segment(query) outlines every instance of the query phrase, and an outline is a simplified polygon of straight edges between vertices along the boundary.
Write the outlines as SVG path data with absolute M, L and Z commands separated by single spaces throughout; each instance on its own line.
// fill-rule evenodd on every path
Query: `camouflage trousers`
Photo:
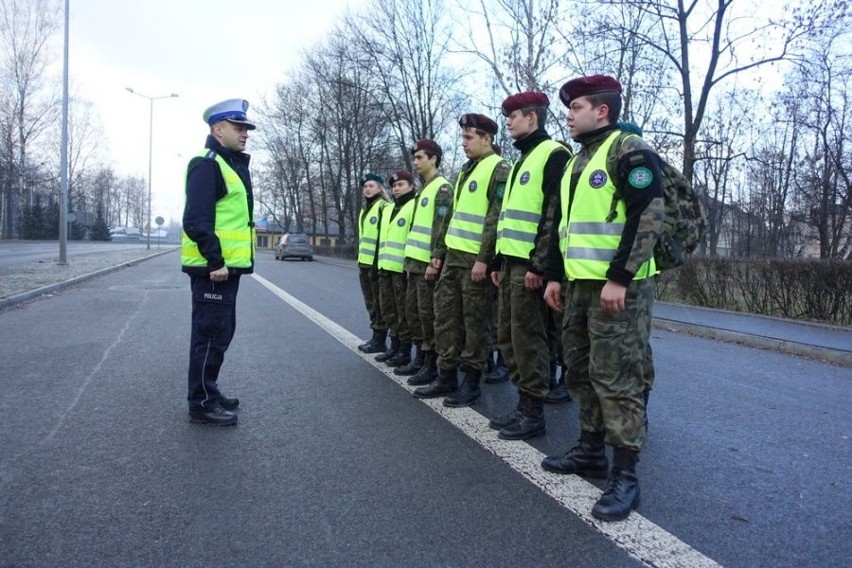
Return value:
M 407 323 L 405 302 L 406 292 L 406 283 L 407 279 L 405 274 L 381 270 L 379 274 L 379 295 L 381 311 L 389 330 L 389 335 L 408 342 L 411 338 Z
M 372 330 L 379 331 L 387 330 L 387 326 L 382 316 L 379 298 L 379 285 L 378 274 L 375 268 L 368 266 L 363 266 L 359 265 L 359 278 L 363 297 L 370 321 L 370 326 Z
M 655 293 L 653 281 L 649 279 L 633 281 L 626 290 L 626 308 L 618 314 L 607 314 L 600 308 L 600 295 L 605 281 L 576 280 L 568 283 L 562 336 L 566 369 L 566 385 L 571 395 L 578 405 L 581 430 L 595 432 L 606 431 L 606 444 L 641 451 L 645 437 L 643 392 L 646 386 L 645 363 L 647 356 L 651 314 Z
M 543 398 L 549 393 L 549 365 L 550 357 L 547 332 L 548 308 L 543 299 L 543 289 L 529 290 L 525 287 L 526 264 L 522 263 L 504 262 L 498 300 L 499 313 L 497 338 L 498 344 L 509 371 L 510 378 L 519 390 L 534 398 Z
M 408 281 L 406 301 L 407 319 L 412 341 L 426 351 L 435 351 L 434 313 L 433 298 L 435 283 L 425 280 L 425 273 L 409 271 L 408 276 Z
M 462 364 L 471 369 L 485 371 L 487 367 L 486 360 L 490 352 L 488 329 L 488 320 L 491 286 L 489 279 L 478 282 L 471 280 L 471 267 L 451 266 L 444 266 L 439 280 L 435 288 L 435 323 L 436 345 L 442 369 L 453 369 Z

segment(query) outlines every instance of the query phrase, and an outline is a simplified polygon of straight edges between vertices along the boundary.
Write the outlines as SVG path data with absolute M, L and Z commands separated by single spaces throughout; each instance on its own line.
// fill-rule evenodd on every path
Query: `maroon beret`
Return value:
M 422 150 L 433 155 L 442 156 L 442 149 L 437 143 L 430 139 L 425 138 L 417 141 L 411 151 L 411 154 L 414 155 L 418 151 Z
M 606 93 L 622 93 L 622 86 L 615 78 L 604 75 L 591 75 L 577 78 L 570 80 L 563 84 L 559 92 L 560 98 L 564 105 L 568 106 L 572 100 L 584 96 Z
M 391 175 L 389 179 L 389 185 L 391 186 L 398 181 L 404 180 L 413 183 L 413 177 L 412 173 L 406 170 L 400 170 Z
M 499 127 L 495 121 L 485 115 L 479 114 L 469 113 L 461 116 L 459 120 L 459 124 L 461 128 L 470 127 L 491 134 L 492 136 L 496 136 Z
M 550 101 L 544 93 L 531 91 L 519 93 L 510 96 L 505 99 L 502 104 L 502 111 L 505 116 L 509 116 L 514 111 L 530 107 L 543 106 L 549 106 Z

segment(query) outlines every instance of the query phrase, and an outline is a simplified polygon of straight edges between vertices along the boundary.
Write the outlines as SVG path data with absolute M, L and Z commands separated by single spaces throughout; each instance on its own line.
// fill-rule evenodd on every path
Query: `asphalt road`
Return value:
M 189 294 L 175 252 L 87 281 L 55 295 L 0 311 L 0 413 L 0 566 L 706 566 L 841 566 L 851 557 L 849 370 L 802 358 L 659 330 L 652 332 L 659 381 L 651 399 L 649 438 L 638 469 L 644 501 L 628 523 L 590 522 L 586 510 L 602 485 L 540 472 L 540 455 L 564 451 L 578 435 L 574 404 L 547 408 L 548 435 L 530 443 L 498 441 L 484 425 L 486 417 L 512 409 L 516 397 L 509 384 L 488 386 L 476 409 L 448 410 L 421 402 L 352 347 L 368 333 L 355 269 L 321 262 L 275 262 L 269 253 L 258 258 L 258 278 L 245 277 L 241 284 L 237 335 L 227 356 L 220 385 L 227 394 L 241 398 L 240 425 L 222 429 L 189 424 L 186 419 L 185 384 L 189 329 Z

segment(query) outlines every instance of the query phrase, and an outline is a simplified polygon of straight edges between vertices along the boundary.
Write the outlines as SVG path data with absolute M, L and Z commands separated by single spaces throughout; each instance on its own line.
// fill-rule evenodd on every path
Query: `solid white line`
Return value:
M 411 398 L 428 406 L 481 445 L 499 457 L 544 492 L 623 549 L 632 557 L 647 566 L 705 568 L 716 567 L 720 565 L 634 511 L 627 520 L 619 522 L 603 522 L 591 516 L 591 508 L 602 493 L 598 488 L 578 476 L 553 474 L 545 471 L 539 465 L 545 455 L 525 442 L 500 440 L 496 432 L 488 427 L 486 418 L 471 408 L 446 408 L 440 399 L 423 400 Z M 408 391 L 414 390 L 405 383 L 406 377 L 397 376 L 386 366 L 375 361 L 373 357 L 358 351 L 357 346 L 362 340 L 256 273 L 251 276 L 271 292 L 323 329 L 357 355 Z

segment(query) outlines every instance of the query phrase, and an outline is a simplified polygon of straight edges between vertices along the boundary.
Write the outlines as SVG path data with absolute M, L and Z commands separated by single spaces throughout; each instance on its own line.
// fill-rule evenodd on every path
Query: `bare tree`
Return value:
M 638 12 L 646 14 L 656 21 L 654 28 L 660 33 L 651 35 L 640 29 L 621 28 L 624 34 L 634 37 L 652 48 L 673 67 L 679 79 L 682 101 L 683 171 L 688 179 L 692 179 L 696 155 L 696 143 L 714 91 L 726 81 L 746 71 L 790 59 L 802 40 L 825 25 L 826 19 L 838 11 L 845 11 L 845 2 L 838 0 L 810 4 L 778 19 L 770 14 L 758 15 L 735 11 L 734 0 L 712 0 L 708 4 L 694 0 L 607 0 L 611 3 L 625 5 Z
M 849 46 L 848 17 L 845 24 L 841 18 L 832 32 L 816 39 L 808 56 L 802 59 L 790 81 L 792 87 L 787 96 L 788 105 L 796 108 L 796 126 L 807 141 L 802 143 L 803 152 L 797 165 L 796 194 L 797 203 L 817 232 L 820 258 L 837 257 L 840 250 L 850 237 L 849 223 L 852 218 L 852 157 L 850 153 L 849 129 L 852 124 L 852 107 L 849 90 L 852 85 L 852 54 L 839 46 Z
M 461 114 L 466 98 L 458 84 L 462 75 L 446 63 L 450 39 L 449 20 L 442 0 L 427 0 L 420 2 L 374 0 L 362 14 L 348 18 L 347 33 L 355 37 L 350 52 L 353 65 L 365 71 L 373 82 L 381 86 L 378 96 L 383 100 L 384 108 L 401 158 L 408 168 L 412 167 L 409 150 L 415 140 L 426 137 L 434 139 Z
M 4 238 L 13 238 L 17 233 L 16 218 L 19 199 L 26 194 L 27 152 L 32 141 L 49 126 L 56 111 L 55 103 L 56 93 L 46 81 L 46 68 L 49 62 L 48 41 L 58 27 L 58 8 L 57 3 L 49 0 L 0 0 L 0 81 L 4 86 L 5 95 L 0 103 L 0 121 L 6 144 L 2 161 L 5 174 L 2 178 L 3 214 L 2 225 Z

